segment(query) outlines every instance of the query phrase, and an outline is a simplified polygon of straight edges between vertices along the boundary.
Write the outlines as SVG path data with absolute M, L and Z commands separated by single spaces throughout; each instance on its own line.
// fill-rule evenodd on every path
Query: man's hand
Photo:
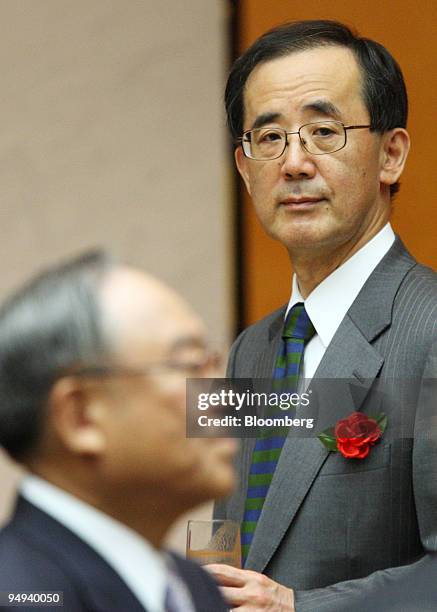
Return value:
M 294 603 L 294 594 L 292 589 L 283 586 L 264 575 L 254 571 L 238 569 L 227 565 L 217 564 L 204 566 L 221 586 L 222 595 L 235 612 L 295 612 Z

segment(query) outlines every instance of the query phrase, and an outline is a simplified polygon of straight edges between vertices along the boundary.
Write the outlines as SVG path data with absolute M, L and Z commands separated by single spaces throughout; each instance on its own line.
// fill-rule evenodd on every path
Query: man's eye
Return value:
M 205 359 L 186 359 L 182 360 L 179 360 L 168 363 L 170 368 L 176 371 L 180 371 L 192 374 L 201 371 L 205 366 Z
M 319 127 L 313 130 L 312 135 L 312 136 L 321 137 L 328 137 L 336 135 L 337 133 L 336 131 L 329 127 L 323 126 L 324 127 Z
M 276 131 L 265 131 L 261 133 L 260 133 L 258 138 L 258 142 L 274 142 L 278 140 L 281 140 L 281 134 Z

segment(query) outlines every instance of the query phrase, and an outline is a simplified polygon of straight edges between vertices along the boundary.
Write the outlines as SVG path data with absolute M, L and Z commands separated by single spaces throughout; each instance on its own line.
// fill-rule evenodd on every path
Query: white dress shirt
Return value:
M 395 235 L 390 224 L 388 222 L 375 236 L 349 259 L 327 277 L 312 291 L 305 301 L 299 290 L 296 274 L 293 277 L 292 292 L 286 313 L 297 303 L 303 302 L 307 313 L 315 329 L 316 333 L 308 343 L 304 352 L 303 377 L 307 384 L 314 375 L 321 360 L 328 346 L 346 314 L 370 275 L 391 247 L 395 239 Z
M 164 554 L 157 551 L 152 545 L 133 530 L 63 490 L 34 475 L 29 475 L 22 481 L 20 492 L 23 497 L 64 525 L 95 550 L 118 574 L 148 612 L 163 612 L 166 587 L 169 581 L 169 575 Z

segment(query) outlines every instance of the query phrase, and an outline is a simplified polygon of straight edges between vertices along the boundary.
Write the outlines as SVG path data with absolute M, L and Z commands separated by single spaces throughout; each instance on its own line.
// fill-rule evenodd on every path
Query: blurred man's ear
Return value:
M 244 154 L 241 146 L 238 146 L 234 152 L 234 156 L 237 168 L 244 182 L 249 195 L 251 195 L 250 180 L 248 170 L 248 160 Z
M 92 383 L 73 376 L 58 379 L 50 393 L 48 405 L 49 409 L 49 421 L 60 443 L 71 452 L 81 456 L 98 457 L 106 448 L 106 439 L 102 425 L 105 415 L 105 408 L 102 398 L 93 387 Z
M 385 185 L 389 186 L 397 182 L 400 177 L 405 165 L 410 146 L 410 138 L 408 132 L 402 128 L 396 128 L 389 131 L 382 136 L 382 141 L 380 169 L 380 182 Z

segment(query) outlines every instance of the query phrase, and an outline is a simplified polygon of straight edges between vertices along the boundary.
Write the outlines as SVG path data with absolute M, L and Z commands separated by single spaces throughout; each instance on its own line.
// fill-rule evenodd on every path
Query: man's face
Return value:
M 328 252 L 351 247 L 377 227 L 382 226 L 389 217 L 388 197 L 382 195 L 380 170 L 383 157 L 382 137 L 365 129 L 348 131 L 346 147 L 334 153 L 321 155 L 311 155 L 302 148 L 297 135 L 288 136 L 289 144 L 281 158 L 267 161 L 250 160 L 245 157 L 240 146 L 236 151 L 237 165 L 252 199 L 258 216 L 267 233 L 284 244 L 291 253 L 308 249 Z M 245 107 L 244 130 L 266 126 L 280 127 L 288 131 L 297 131 L 302 124 L 330 119 L 340 121 L 345 125 L 367 125 L 371 122 L 361 94 L 361 75 L 353 54 L 345 47 L 320 47 L 295 53 L 258 65 L 251 74 L 245 88 Z M 385 185 L 384 194 L 389 193 Z
M 106 325 L 113 334 L 116 349 L 114 357 L 115 363 L 134 371 L 155 364 L 174 362 L 188 366 L 179 370 L 164 369 L 142 376 L 123 376 L 111 378 L 105 385 L 103 400 L 106 404 L 105 428 L 106 446 L 101 468 L 110 485 L 137 490 L 140 497 L 141 492 L 158 495 L 177 506 L 186 506 L 230 493 L 234 483 L 233 459 L 236 449 L 235 440 L 217 439 L 195 439 L 186 437 L 186 416 L 185 393 L 186 377 L 215 376 L 214 370 L 191 370 L 189 365 L 200 361 L 205 354 L 205 330 L 200 320 L 177 294 L 159 282 L 135 271 L 122 269 L 108 281 L 103 295 L 106 306 Z

